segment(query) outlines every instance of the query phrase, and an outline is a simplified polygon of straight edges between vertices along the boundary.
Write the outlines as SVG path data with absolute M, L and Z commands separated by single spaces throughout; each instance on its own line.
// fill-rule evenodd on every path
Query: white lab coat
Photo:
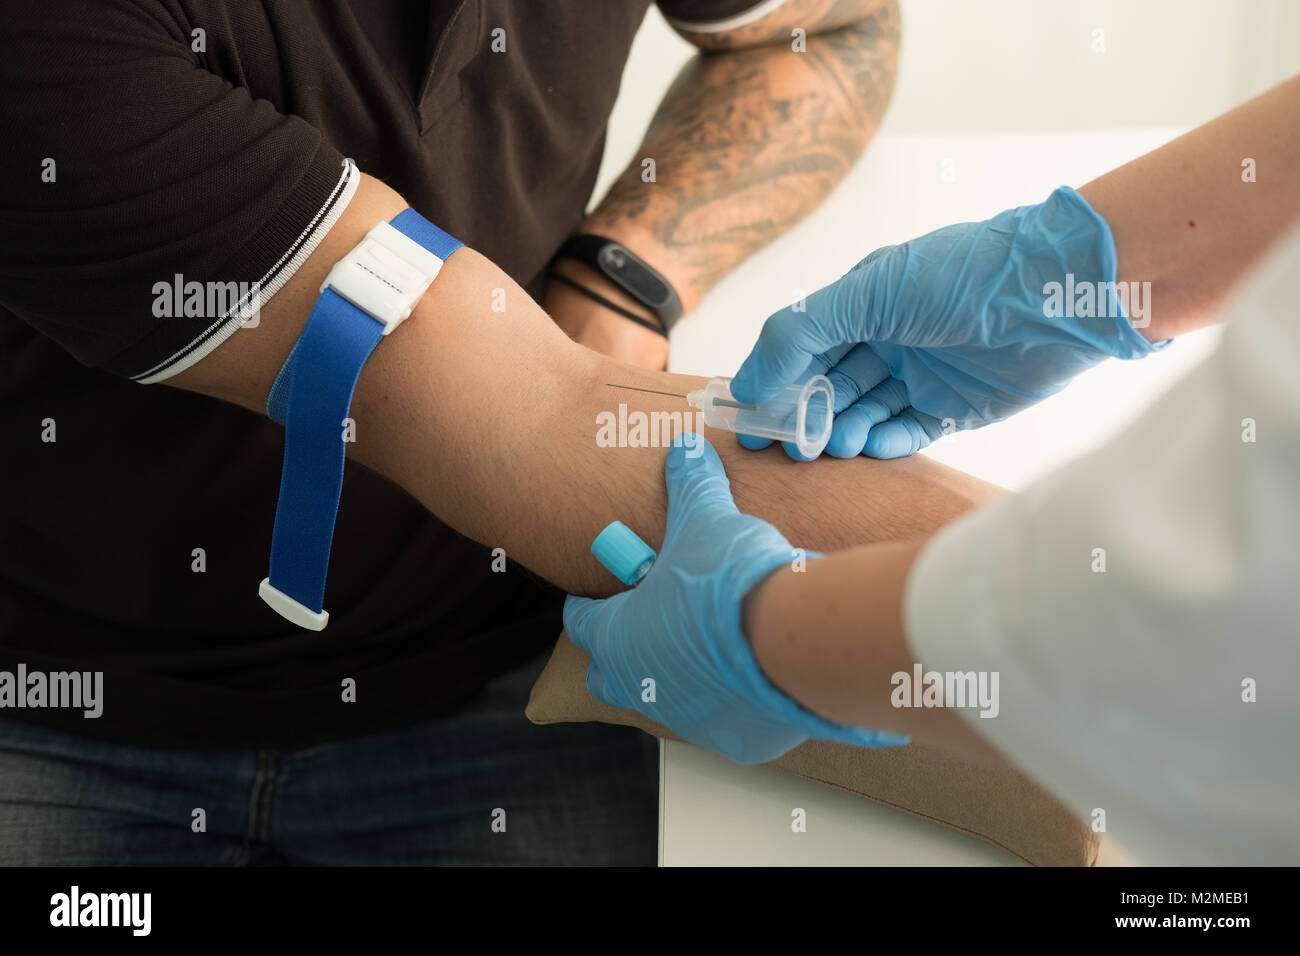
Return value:
M 1105 829 L 1146 864 L 1300 864 L 1300 430 L 1300 232 L 1295 232 L 1251 275 L 1225 313 L 1225 331 L 1218 349 L 1121 436 L 1028 489 L 968 516 L 943 530 L 923 551 L 909 579 L 904 609 L 909 644 L 927 670 L 999 672 L 998 716 L 982 719 L 976 709 L 958 710 L 965 720 L 1040 783 L 1091 822 L 1103 810 Z

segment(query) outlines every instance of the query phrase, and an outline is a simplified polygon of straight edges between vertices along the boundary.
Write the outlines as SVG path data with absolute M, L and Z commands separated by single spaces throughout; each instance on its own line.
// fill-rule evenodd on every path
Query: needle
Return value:
M 687 394 L 673 393 L 631 386 L 619 385 L 612 383 L 606 383 L 607 387 L 634 390 L 673 397 L 688 398 Z M 750 404 L 740 403 L 733 400 L 721 399 L 714 399 L 713 404 L 717 406 L 735 408 L 745 410 L 757 410 L 759 406 Z
M 606 383 L 607 387 L 611 387 L 645 392 L 673 397 L 685 398 L 687 395 L 680 393 L 673 393 L 649 389 L 630 386 L 619 385 L 612 383 Z

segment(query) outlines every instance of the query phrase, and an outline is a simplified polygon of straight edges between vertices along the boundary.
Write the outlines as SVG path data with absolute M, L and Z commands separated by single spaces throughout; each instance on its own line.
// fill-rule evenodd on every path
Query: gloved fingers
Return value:
M 842 345 L 813 357 L 807 368 L 790 384 L 802 384 L 815 375 L 825 375 L 833 381 L 834 369 L 843 363 L 845 357 L 851 353 L 854 347 L 850 345 Z M 742 447 L 751 450 L 760 450 L 774 443 L 772 439 L 738 433 L 738 440 Z M 782 444 L 790 458 L 801 461 L 811 460 L 801 455 L 794 444 L 786 442 Z M 837 403 L 839 400 L 840 388 L 836 385 L 835 392 Z M 886 368 L 883 375 L 889 375 Z M 832 411 L 839 411 L 838 406 Z
M 607 681 L 598 661 L 593 657 L 589 665 L 586 678 L 586 686 L 590 694 L 600 702 L 613 706 L 625 706 L 618 698 L 612 687 Z
M 579 648 L 594 655 L 598 640 L 607 633 L 614 618 L 635 592 L 626 591 L 606 599 L 591 599 L 570 594 L 566 598 L 563 611 L 564 627 L 571 641 Z
M 908 405 L 907 391 L 903 383 L 889 376 L 888 367 L 869 345 L 863 343 L 852 349 L 828 375 L 835 388 L 834 410 L 836 415 L 825 451 L 834 457 L 852 458 L 861 453 L 872 425 L 885 421 Z M 794 442 L 783 442 L 782 446 L 788 456 L 795 461 L 808 461 Z
M 754 436 L 737 433 L 737 439 L 739 444 L 743 447 L 750 450 L 760 450 L 767 447 L 773 443 L 773 439 Z
M 760 450 L 772 444 L 774 439 L 761 438 L 754 436 L 737 435 L 742 446 L 752 450 Z M 803 455 L 795 443 L 788 441 L 781 441 L 781 447 L 792 460 L 803 462 L 814 460 Z
M 908 407 L 894 417 L 871 428 L 862 452 L 870 457 L 885 459 L 905 457 L 925 447 L 944 433 L 940 419 Z
M 851 405 L 836 416 L 826 451 L 830 455 L 840 458 L 852 458 L 862 453 L 873 428 L 887 421 L 909 407 L 908 393 L 904 384 L 897 379 L 889 377 L 867 392 Z
M 848 350 L 838 362 L 824 373 L 835 389 L 834 414 L 839 414 L 890 377 L 888 366 L 868 343 L 861 343 Z
M 782 447 L 788 457 L 795 461 L 804 462 L 815 460 L 802 454 L 795 443 L 787 441 L 782 441 Z

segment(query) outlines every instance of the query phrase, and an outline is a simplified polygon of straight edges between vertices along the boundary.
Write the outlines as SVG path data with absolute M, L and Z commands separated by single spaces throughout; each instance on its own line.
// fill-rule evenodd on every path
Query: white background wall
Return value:
M 1295 0 L 912 0 L 904 0 L 904 58 L 891 123 L 899 130 L 1193 127 L 1300 71 L 1300 3 Z M 1105 31 L 1105 53 L 1091 51 L 1094 28 Z
M 1200 124 L 1300 70 L 1300 0 L 902 0 L 903 48 L 898 84 L 884 130 L 906 132 L 1107 128 L 1186 128 Z M 635 153 L 648 121 L 675 73 L 694 50 L 671 29 L 653 7 L 636 40 L 611 122 L 605 162 L 594 194 L 599 197 Z M 1105 30 L 1106 52 L 1091 52 L 1094 28 Z

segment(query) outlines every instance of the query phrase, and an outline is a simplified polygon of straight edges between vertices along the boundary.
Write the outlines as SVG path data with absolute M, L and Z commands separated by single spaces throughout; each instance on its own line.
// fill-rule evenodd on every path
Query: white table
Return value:
M 1078 185 L 1174 137 L 1176 130 L 882 135 L 829 201 L 798 227 L 723 281 L 673 337 L 673 370 L 704 375 L 731 374 L 747 354 L 767 313 L 836 278 L 875 247 L 909 238 L 954 221 L 984 219 L 1009 206 L 1039 202 L 1058 184 Z M 691 745 L 668 742 L 661 751 L 660 862 L 665 865 L 746 864 L 1013 865 L 1019 862 L 1002 850 L 920 818 L 765 768 L 741 767 Z M 1083 375 L 1065 392 L 1002 424 L 954 436 L 928 452 L 933 458 L 1014 490 L 1099 444 L 1119 430 L 1214 346 L 1218 332 L 1208 329 L 1140 363 L 1109 362 Z M 792 833 L 791 812 L 796 806 L 807 811 L 807 832 Z M 1103 844 L 1103 863 L 1131 862 L 1114 844 Z

